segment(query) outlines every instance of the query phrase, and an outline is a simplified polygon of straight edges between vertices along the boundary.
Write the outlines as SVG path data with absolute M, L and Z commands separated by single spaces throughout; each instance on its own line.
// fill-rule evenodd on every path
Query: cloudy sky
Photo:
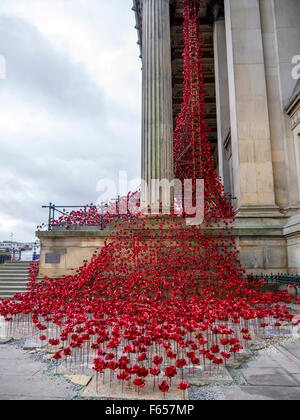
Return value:
M 42 210 L 41 206 L 50 202 L 60 205 L 79 205 L 97 201 L 99 194 L 96 190 L 97 181 L 103 178 L 118 179 L 118 170 L 127 170 L 129 179 L 136 178 L 140 175 L 140 142 L 141 64 L 131 0 L 0 0 L 0 54 L 6 60 L 6 79 L 0 81 L 0 175 L 1 185 L 0 208 L 0 240 L 9 240 L 12 231 L 16 240 L 33 240 L 36 225 L 47 221 L 47 210 Z

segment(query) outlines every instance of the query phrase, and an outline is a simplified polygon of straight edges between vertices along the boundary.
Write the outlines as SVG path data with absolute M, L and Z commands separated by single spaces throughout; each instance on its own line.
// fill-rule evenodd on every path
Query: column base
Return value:
M 279 218 L 284 217 L 284 213 L 278 206 L 274 205 L 250 205 L 246 206 L 245 205 L 238 207 L 235 211 L 235 217 L 238 218 L 245 218 L 243 217 L 249 218 L 253 217 L 254 218 L 260 217 L 267 218 Z

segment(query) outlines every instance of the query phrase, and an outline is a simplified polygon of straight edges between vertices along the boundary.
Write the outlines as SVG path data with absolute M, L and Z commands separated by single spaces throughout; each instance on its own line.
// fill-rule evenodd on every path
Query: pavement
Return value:
M 228 369 L 233 381 L 227 385 L 217 381 L 215 383 L 193 389 L 192 399 L 199 400 L 300 400 L 300 339 L 290 339 L 277 344 L 273 344 L 259 351 L 238 369 Z M 61 375 L 55 375 L 50 361 L 42 359 L 39 354 L 33 354 L 23 349 L 25 343 L 21 345 L 16 341 L 6 342 L 6 340 L 0 340 L 0 400 L 61 400 L 80 399 L 86 397 L 92 397 L 92 395 L 87 395 L 89 388 L 88 382 L 82 386 L 76 386 Z
M 235 381 L 239 384 L 222 388 L 222 392 L 225 400 L 300 400 L 300 340 L 293 340 L 273 345 L 260 351 L 257 356 L 235 374 Z
M 292 335 L 289 329 L 282 329 L 279 336 L 270 334 L 269 339 L 256 338 L 250 346 L 237 356 L 237 360 L 219 370 L 216 376 L 202 375 L 197 382 L 197 374 L 186 379 L 192 384 L 188 397 L 193 400 L 300 400 L 300 329 L 293 331 Z M 24 327 L 14 330 L 14 339 L 6 339 L 10 335 L 0 317 L 0 400 L 68 400 L 73 399 L 116 398 L 111 389 L 100 389 L 96 393 L 95 379 L 88 375 L 93 375 L 92 371 L 79 375 L 76 369 L 70 373 L 69 366 L 62 365 L 56 368 L 56 363 L 47 349 L 40 349 L 41 341 L 37 342 L 31 338 L 24 338 Z M 146 399 L 147 395 L 139 395 L 139 398 L 135 394 L 129 396 L 131 399 Z M 178 399 L 179 395 L 171 394 L 167 399 Z M 126 399 L 126 395 L 117 395 L 117 398 Z M 148 392 L 149 399 L 154 397 L 153 392 Z
M 61 377 L 55 377 L 48 372 L 48 365 L 42 361 L 34 360 L 33 356 L 28 353 L 14 344 L 7 343 L 5 344 L 0 344 L 0 400 L 68 400 L 74 398 L 77 392 L 74 388 L 73 384 Z

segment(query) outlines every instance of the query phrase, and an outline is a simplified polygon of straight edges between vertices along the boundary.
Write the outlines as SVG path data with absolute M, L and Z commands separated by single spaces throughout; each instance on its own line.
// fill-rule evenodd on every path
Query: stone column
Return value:
M 174 177 L 173 160 L 173 127 L 172 104 L 172 80 L 171 57 L 170 16 L 170 9 L 169 0 L 143 0 L 142 5 L 142 63 L 143 67 L 142 88 L 142 180 L 148 184 L 148 190 L 142 185 L 142 203 L 155 204 L 159 199 L 169 201 L 166 191 L 158 198 L 154 188 L 160 181 L 165 180 L 172 181 Z M 151 188 L 151 180 L 157 180 Z
M 240 215 L 272 216 L 279 211 L 275 203 L 274 181 L 272 159 L 268 104 L 262 35 L 259 0 L 225 0 L 225 17 L 229 86 L 229 93 L 234 183 L 235 194 L 238 199 L 237 206 Z
M 299 0 L 285 0 L 283 8 L 283 2 L 279 0 L 264 0 L 260 2 L 263 43 L 265 55 L 265 67 L 267 86 L 272 144 L 273 163 L 276 199 L 279 206 L 285 210 L 289 209 L 292 214 L 300 205 L 297 181 L 296 168 L 297 165 L 294 140 L 290 126 L 290 121 L 285 111 L 291 97 L 296 81 L 293 77 L 292 71 L 293 67 L 292 61 L 292 57 L 299 53 L 300 23 L 300 4 Z
M 224 143 L 230 132 L 230 121 L 229 98 L 227 63 L 226 44 L 225 24 L 224 20 L 219 20 L 214 23 L 214 54 L 215 72 L 216 94 L 217 122 L 218 146 L 219 174 L 225 187 L 225 191 L 234 195 L 234 191 L 231 190 L 231 169 L 229 166 L 228 160 L 226 156 Z

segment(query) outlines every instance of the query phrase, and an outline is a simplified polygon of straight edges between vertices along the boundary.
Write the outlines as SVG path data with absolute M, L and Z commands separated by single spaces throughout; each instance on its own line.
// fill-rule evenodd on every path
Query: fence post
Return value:
M 48 230 L 51 231 L 51 216 L 52 204 L 50 201 L 49 206 L 49 213 L 48 226 Z

